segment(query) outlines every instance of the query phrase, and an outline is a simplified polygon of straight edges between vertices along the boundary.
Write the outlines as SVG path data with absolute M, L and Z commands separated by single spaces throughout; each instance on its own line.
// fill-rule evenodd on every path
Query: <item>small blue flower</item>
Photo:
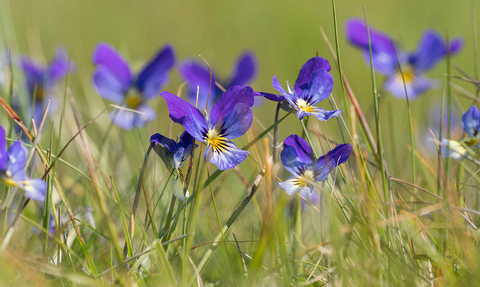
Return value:
M 197 99 L 197 86 L 199 86 L 198 104 L 197 106 L 203 109 L 206 105 L 210 83 L 210 72 L 204 63 L 192 60 L 185 60 L 180 63 L 179 70 L 180 75 L 188 82 L 188 100 L 191 104 L 195 104 Z M 221 89 L 215 85 L 215 81 L 219 82 L 225 89 L 238 85 L 243 86 L 249 84 L 255 76 L 257 71 L 257 64 L 253 53 L 246 51 L 238 59 L 234 67 L 233 73 L 228 80 L 219 80 L 216 73 L 212 71 L 212 76 L 211 89 L 209 101 L 209 109 L 218 100 L 223 93 Z
M 26 158 L 25 150 L 23 148 L 20 141 L 15 141 L 10 147 L 7 153 L 6 146 L 6 137 L 4 128 L 0 125 L 0 181 L 5 185 L 18 187 L 25 191 L 25 196 L 33 200 L 44 201 L 47 187 L 46 182 L 40 179 L 32 179 L 28 178 L 24 171 Z
M 273 76 L 273 87 L 282 94 L 277 95 L 266 93 L 257 93 L 256 96 L 261 95 L 268 99 L 279 102 L 286 100 L 296 113 L 300 120 L 309 115 L 314 115 L 318 120 L 324 121 L 338 116 L 341 112 L 340 110 L 328 111 L 315 106 L 328 97 L 332 91 L 333 87 L 333 78 L 329 72 L 331 68 L 327 60 L 320 57 L 315 57 L 310 59 L 303 65 L 293 88 L 288 83 L 288 93 L 283 89 L 276 76 Z
M 397 58 L 395 52 L 395 48 L 398 56 L 398 61 L 401 66 L 407 89 L 408 99 L 414 99 L 428 90 L 436 86 L 436 81 L 429 79 L 423 74 L 432 68 L 447 55 L 447 47 L 441 34 L 432 30 L 425 30 L 415 52 L 407 52 L 399 50 L 396 44 L 392 44 L 392 39 L 386 34 L 370 28 L 370 39 L 372 51 L 372 58 L 375 70 L 380 73 L 389 77 L 384 84 L 385 89 L 397 98 L 405 99 L 405 94 L 404 85 L 401 73 L 398 69 Z M 367 29 L 364 21 L 360 19 L 351 19 L 346 24 L 346 35 L 348 40 L 354 45 L 362 50 L 365 61 L 370 64 L 370 58 Z M 451 41 L 449 49 L 452 55 L 460 51 L 464 43 L 461 38 L 456 38 Z
M 171 172 L 173 177 L 172 192 L 180 201 L 183 201 L 190 196 L 187 189 L 185 196 L 183 193 L 185 179 L 182 168 L 191 153 L 194 139 L 189 133 L 185 132 L 181 135 L 179 143 L 177 143 L 173 140 L 166 137 L 158 133 L 151 136 L 150 142 L 155 143 L 154 150 L 160 157 L 169 171 Z
M 39 124 L 48 100 L 51 100 L 50 111 L 54 111 L 56 108 L 56 103 L 55 99 L 52 95 L 52 89 L 58 81 L 62 79 L 68 72 L 72 72 L 74 69 L 74 62 L 69 62 L 66 50 L 62 48 L 56 48 L 55 55 L 51 62 L 47 65 L 41 63 L 32 58 L 25 56 L 21 56 L 19 64 L 25 75 L 31 105 L 33 105 L 33 118 L 37 124 Z M 32 110 L 30 107 L 29 112 Z
M 237 148 L 235 144 L 230 140 L 241 136 L 247 132 L 251 125 L 253 120 L 253 114 L 250 108 L 253 104 L 254 100 L 253 90 L 249 87 L 233 86 L 224 93 L 213 106 L 207 119 L 199 110 L 180 98 L 167 92 L 162 92 L 161 95 L 166 101 L 168 106 L 170 116 L 173 121 L 184 126 L 185 130 L 197 140 L 206 143 L 207 145 L 204 155 L 206 161 L 216 164 L 219 169 L 222 170 L 233 168 L 247 158 L 248 152 Z
M 449 147 L 449 156 L 456 159 L 463 159 L 469 152 L 473 152 L 472 149 L 477 148 L 480 144 L 480 112 L 476 106 L 472 105 L 462 116 L 462 122 L 463 128 L 465 132 L 468 136 L 463 139 L 459 141 L 444 139 L 441 140 L 442 144 L 442 153 L 445 158 L 447 155 L 447 147 Z
M 93 81 L 95 89 L 103 98 L 122 105 L 127 108 L 139 111 L 140 113 L 134 113 L 123 110 L 115 110 L 110 115 L 114 124 L 124 129 L 129 129 L 141 127 L 156 118 L 156 113 L 151 107 L 147 105 L 147 101 L 158 96 L 161 87 L 167 83 L 169 78 L 168 73 L 174 64 L 175 59 L 172 47 L 168 45 L 161 49 L 157 54 L 137 75 L 133 76 L 129 65 L 115 49 L 106 43 L 98 44 L 93 54 L 93 62 L 96 66 L 93 76 Z
M 352 148 L 350 144 L 343 144 L 339 145 L 325 155 L 315 160 L 312 149 L 304 139 L 296 135 L 290 135 L 283 143 L 284 148 L 281 153 L 281 159 L 284 166 L 293 176 L 284 181 L 279 183 L 280 187 L 284 190 L 291 196 L 299 191 L 305 196 L 310 197 L 314 191 L 313 182 L 324 181 L 330 172 L 337 166 L 346 162 L 350 155 Z

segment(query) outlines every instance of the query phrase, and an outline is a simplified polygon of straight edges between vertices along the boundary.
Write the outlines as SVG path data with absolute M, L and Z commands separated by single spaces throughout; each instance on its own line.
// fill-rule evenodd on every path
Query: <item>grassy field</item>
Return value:
M 6 169 L 0 169 L 0 286 L 415 286 L 476 286 L 480 276 L 480 233 L 479 169 L 475 146 L 471 144 L 468 159 L 443 158 L 429 131 L 455 141 L 465 137 L 460 118 L 472 104 L 478 105 L 477 13 L 480 5 L 474 1 L 363 1 L 346 0 L 334 1 L 120 1 L 0 0 L 0 49 L 4 75 L 0 121 L 6 132 L 8 146 L 21 137 L 27 155 L 34 155 L 23 168 L 30 178 L 44 178 L 47 184 L 45 202 L 26 199 L 21 187 L 9 185 Z M 175 64 L 162 90 L 186 98 L 187 90 L 177 70 L 181 60 L 204 58 L 221 80 L 230 77 L 237 57 L 246 50 L 252 51 L 259 66 L 254 80 L 249 83 L 253 90 L 278 94 L 271 84 L 275 74 L 285 89 L 287 79 L 292 86 L 304 62 L 317 55 L 330 61 L 334 83 L 330 97 L 319 105 L 328 110 L 341 109 L 341 116 L 322 122 L 311 116 L 301 121 L 294 114 L 281 110 L 275 136 L 275 102 L 260 98 L 253 110 L 253 124 L 244 135 L 233 140 L 237 146 L 251 152 L 240 165 L 223 171 L 203 159 L 206 143 L 200 143 L 182 168 L 191 197 L 183 203 L 171 194 L 172 174 L 150 146 L 150 136 L 159 133 L 176 140 L 185 128 L 171 120 L 166 102 L 160 95 L 148 102 L 158 116 L 143 127 L 125 130 L 113 124 L 108 114 L 116 109 L 96 92 L 92 82 L 94 48 L 102 41 L 111 44 L 138 71 L 168 42 L 175 51 Z M 364 17 L 364 7 L 370 25 L 394 38 L 401 50 L 413 51 L 426 28 L 434 29 L 449 38 L 462 37 L 465 45 L 457 55 L 448 56 L 425 75 L 438 81 L 437 87 L 411 101 L 394 97 L 382 87 L 387 76 L 372 73 L 361 52 L 347 41 L 344 23 L 352 17 Z M 296 194 L 289 197 L 278 185 L 290 176 L 280 159 L 284 140 L 293 133 L 305 138 L 318 157 L 344 142 L 354 147 L 348 161 L 332 170 L 325 181 L 314 182 L 315 194 L 307 203 Z M 57 82 L 49 97 L 56 99 L 56 109 L 49 113 L 38 137 L 31 124 L 29 100 L 31 92 L 25 84 L 26 76 L 18 64 L 19 57 L 28 55 L 48 64 L 59 46 L 66 48 L 75 70 Z M 452 126 L 439 123 L 441 109 L 446 114 L 451 105 Z M 32 132 L 31 140 L 18 134 L 22 125 Z M 8 112 L 12 105 L 20 118 Z M 471 82 L 456 78 L 471 75 Z M 335 63 L 340 55 L 341 71 Z

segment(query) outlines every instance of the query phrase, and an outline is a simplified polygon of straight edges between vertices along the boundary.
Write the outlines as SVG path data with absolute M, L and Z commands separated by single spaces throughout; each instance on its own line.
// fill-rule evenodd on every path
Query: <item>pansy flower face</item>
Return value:
M 234 167 L 246 159 L 248 152 L 237 148 L 236 146 L 230 139 L 239 137 L 246 133 L 252 124 L 253 114 L 250 108 L 253 104 L 254 100 L 253 91 L 250 87 L 234 86 L 225 92 L 213 106 L 210 113 L 207 118 L 196 108 L 182 99 L 174 95 L 167 92 L 162 92 L 161 96 L 166 100 L 168 107 L 171 119 L 175 122 L 183 125 L 186 131 L 198 141 L 205 142 L 207 146 L 204 154 L 205 160 L 215 164 L 221 170 L 229 169 Z
M 69 70 L 73 71 L 75 63 L 69 62 L 67 52 L 61 48 L 57 48 L 54 57 L 51 62 L 47 65 L 41 63 L 32 58 L 24 56 L 20 57 L 20 66 L 24 73 L 29 94 L 29 98 L 33 107 L 33 117 L 38 125 L 48 100 L 51 100 L 50 111 L 54 110 L 56 105 L 55 100 L 51 95 L 52 89 L 56 83 L 66 75 Z M 30 107 L 28 111 L 32 111 Z
M 188 101 L 193 104 L 195 104 L 197 100 L 197 85 L 199 88 L 198 103 L 198 107 L 203 108 L 206 106 L 208 95 L 210 85 L 211 87 L 209 103 L 210 109 L 223 93 L 221 89 L 215 85 L 215 81 L 219 82 L 225 89 L 238 85 L 243 86 L 249 84 L 255 76 L 257 68 L 257 64 L 254 55 L 250 52 L 244 52 L 238 59 L 234 67 L 233 72 L 229 79 L 226 80 L 222 80 L 218 78 L 216 73 L 212 71 L 212 81 L 210 84 L 210 72 L 204 63 L 191 60 L 186 60 L 181 62 L 179 68 L 179 72 L 183 79 L 187 81 L 189 90 L 188 95 Z
M 155 143 L 154 150 L 160 157 L 169 171 L 171 172 L 173 177 L 172 188 L 173 194 L 181 201 L 183 201 L 190 196 L 188 190 L 184 196 L 183 192 L 185 179 L 184 180 L 183 166 L 191 153 L 193 145 L 193 137 L 185 131 L 181 136 L 178 143 L 171 139 L 165 137 L 158 133 L 151 136 L 151 143 Z
M 329 72 L 331 68 L 327 60 L 320 57 L 315 57 L 310 59 L 303 65 L 293 88 L 288 83 L 288 92 L 286 92 L 279 82 L 276 76 L 273 77 L 273 86 L 281 95 L 277 95 L 266 93 L 259 93 L 264 97 L 274 101 L 286 101 L 293 109 L 296 113 L 299 119 L 303 119 L 305 116 L 312 115 L 323 121 L 336 117 L 342 112 L 340 110 L 328 111 L 315 106 L 329 96 L 333 88 L 333 78 Z
M 157 54 L 138 74 L 134 75 L 130 67 L 123 57 L 112 47 L 105 43 L 100 43 L 96 48 L 93 54 L 93 62 L 96 66 L 93 76 L 93 81 L 95 89 L 102 97 L 115 103 L 120 104 L 129 109 L 135 110 L 141 113 L 134 113 L 123 110 L 115 110 L 110 115 L 114 124 L 124 129 L 130 129 L 144 126 L 146 123 L 156 118 L 156 113 L 151 107 L 147 105 L 147 101 L 158 96 L 160 88 L 169 81 L 168 74 L 174 63 L 174 55 L 172 47 L 167 46 L 160 50 Z
M 15 186 L 25 191 L 25 196 L 33 200 L 44 201 L 47 187 L 46 182 L 40 179 L 32 179 L 28 178 L 24 171 L 26 158 L 25 150 L 23 148 L 20 141 L 15 141 L 7 151 L 6 148 L 6 140 L 4 127 L 0 126 L 0 182 L 9 186 Z
M 337 166 L 346 162 L 350 155 L 352 148 L 350 144 L 343 144 L 339 145 L 324 155 L 317 159 L 315 159 L 311 148 L 304 139 L 296 135 L 290 135 L 283 143 L 284 148 L 281 153 L 281 159 L 284 166 L 293 176 L 284 181 L 279 183 L 280 187 L 287 192 L 290 196 L 300 191 L 304 195 L 310 196 L 314 190 L 313 183 L 319 181 L 324 181 L 330 172 Z
M 372 51 L 372 58 L 375 70 L 378 72 L 388 76 L 388 78 L 384 85 L 385 89 L 397 98 L 405 98 L 405 93 L 403 79 L 404 77 L 409 99 L 414 99 L 428 90 L 436 86 L 436 82 L 424 76 L 425 72 L 432 69 L 439 61 L 446 57 L 447 51 L 447 47 L 442 35 L 435 31 L 426 29 L 415 51 L 411 52 L 407 52 L 399 50 L 397 45 L 392 43 L 391 37 L 383 33 L 370 28 L 370 39 Z M 367 29 L 363 20 L 357 19 L 351 19 L 346 24 L 346 35 L 348 40 L 354 45 L 362 50 L 365 61 L 370 64 L 370 56 Z M 451 41 L 449 49 L 452 55 L 460 51 L 464 42 L 461 39 L 457 38 Z M 398 60 L 402 68 L 403 78 L 398 68 L 397 57 L 394 50 L 397 50 Z

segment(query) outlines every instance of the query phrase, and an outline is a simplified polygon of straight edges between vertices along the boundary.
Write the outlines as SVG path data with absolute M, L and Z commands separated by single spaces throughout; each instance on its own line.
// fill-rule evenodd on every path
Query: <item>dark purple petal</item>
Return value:
M 372 57 L 375 69 L 379 72 L 385 74 L 389 74 L 395 71 L 397 66 L 395 51 L 391 38 L 387 35 L 370 27 L 369 32 L 370 32 L 370 36 L 372 52 Z M 350 43 L 362 49 L 369 64 L 369 47 L 367 29 L 364 21 L 357 18 L 349 20 L 346 24 L 346 36 Z
M 463 114 L 462 119 L 463 128 L 468 135 L 473 138 L 477 138 L 479 134 L 480 130 L 480 112 L 476 106 L 473 105 Z
M 272 101 L 280 102 L 286 99 L 284 98 L 286 97 L 279 95 L 272 94 L 270 93 L 258 92 L 254 92 L 254 96 L 257 97 L 261 96 L 266 98 Z
M 328 97 L 332 91 L 333 87 L 333 78 L 331 74 L 325 69 L 321 68 L 312 73 L 311 78 L 311 82 L 307 85 L 303 85 L 299 93 L 297 93 L 298 97 L 304 100 L 309 104 L 313 106 L 319 103 Z
M 42 203 L 45 199 L 45 197 L 47 186 L 46 182 L 40 179 L 29 179 L 22 181 L 19 186 L 25 191 L 25 196 L 31 199 L 31 200 L 42 201 Z
M 280 92 L 283 96 L 290 104 L 296 108 L 297 108 L 296 101 L 297 103 L 297 97 L 291 94 L 286 92 L 281 85 L 278 80 L 276 76 L 274 75 L 273 77 L 272 84 L 275 89 Z
M 44 83 L 45 77 L 46 66 L 31 58 L 22 56 L 20 60 L 20 66 L 24 72 L 27 83 L 28 88 L 31 94 L 37 85 L 38 89 L 39 88 L 43 87 Z
M 155 134 L 150 137 L 150 141 L 151 143 L 155 143 L 163 147 L 168 149 L 171 152 L 175 152 L 177 149 L 177 145 L 175 141 L 164 136 L 158 133 Z
M 226 91 L 215 104 L 212 108 L 210 115 L 209 123 L 213 126 L 224 118 L 233 111 L 236 105 L 241 103 L 251 107 L 254 102 L 254 97 L 252 88 L 248 86 L 233 86 Z
M 184 131 L 180 137 L 180 140 L 178 144 L 178 147 L 183 147 L 186 149 L 193 144 L 193 141 L 194 139 L 188 132 Z
M 189 92 L 189 96 L 188 101 L 194 105 L 197 101 L 197 85 L 199 88 L 198 99 L 198 103 L 197 107 L 201 109 L 205 108 L 206 106 L 210 84 L 210 74 L 208 68 L 204 65 L 191 60 L 189 60 L 180 62 L 179 71 L 180 75 L 188 82 Z M 222 92 L 215 84 L 216 77 L 212 70 L 212 77 L 210 97 L 208 100 L 209 102 L 209 107 L 211 107 L 218 99 L 221 96 Z
M 205 160 L 217 165 L 218 169 L 223 170 L 229 169 L 233 168 L 245 160 L 249 152 L 242 150 L 238 149 L 234 143 L 228 139 L 223 142 L 223 150 L 219 151 L 215 149 L 209 144 L 208 144 L 204 154 Z
M 337 166 L 346 162 L 351 154 L 352 148 L 351 144 L 340 144 L 332 150 L 325 155 L 321 156 L 314 164 L 315 172 L 314 170 L 315 176 L 315 181 L 322 181 L 326 179 L 330 171 L 331 171 Z
M 162 92 L 160 95 L 166 100 L 169 111 L 169 115 L 172 120 L 177 123 L 183 125 L 184 118 L 188 115 L 190 111 L 193 111 L 201 114 L 198 109 L 193 106 L 179 97 L 170 93 L 166 92 Z
M 220 129 L 220 135 L 226 138 L 231 139 L 239 137 L 246 133 L 252 124 L 253 118 L 253 113 L 249 106 L 241 103 L 235 106 L 232 112 L 225 117 L 222 121 L 217 124 Z
M 152 108 L 145 104 L 138 107 L 137 111 L 142 113 L 137 113 L 129 111 L 123 110 L 114 110 L 110 115 L 112 122 L 116 125 L 126 130 L 129 130 L 135 128 L 139 128 L 144 126 L 150 121 L 154 120 L 156 117 L 156 113 Z
M 437 87 L 437 81 L 429 79 L 424 76 L 419 74 L 413 76 L 409 79 L 405 78 L 405 81 L 407 89 L 407 95 L 410 100 L 415 99 L 419 96 L 424 93 L 428 90 Z M 394 96 L 401 99 L 405 99 L 405 93 L 403 80 L 400 74 L 396 73 L 389 78 L 384 84 L 384 88 Z
M 128 64 L 122 56 L 112 47 L 106 43 L 99 43 L 96 47 L 93 53 L 92 60 L 94 64 L 103 66 L 109 70 L 124 86 L 130 86 L 132 79 L 132 74 L 130 68 Z
M 294 89 L 296 94 L 300 94 L 305 88 L 304 86 L 308 86 L 312 79 L 312 74 L 319 69 L 324 69 L 330 72 L 331 68 L 329 61 L 321 57 L 313 57 L 306 62 L 302 67 L 300 71 L 297 79 L 295 82 Z
M 67 53 L 65 49 L 61 48 L 57 48 L 55 52 L 55 56 L 49 65 L 47 69 L 47 73 L 48 77 L 47 79 L 50 86 L 55 84 L 59 80 L 67 74 L 68 70 L 73 71 L 74 67 L 74 63 L 72 61 L 69 68 L 69 62 Z
M 126 94 L 129 87 L 123 82 L 119 81 L 117 77 L 108 69 L 104 66 L 98 66 L 95 70 L 92 77 L 93 86 L 97 93 L 104 98 L 113 102 L 117 103 L 121 103 L 124 99 Z
M 292 174 L 296 176 L 299 176 L 306 167 L 307 169 L 307 164 L 313 162 L 313 159 L 308 158 L 306 163 L 298 156 L 298 155 L 295 148 L 292 146 L 285 146 L 284 144 L 284 147 L 281 153 L 281 160 L 285 168 Z
M 10 147 L 7 152 L 8 156 L 8 161 L 6 169 L 11 172 L 11 177 L 16 181 L 25 180 L 26 176 L 24 172 L 26 158 L 26 154 L 24 149 L 22 146 L 20 141 L 15 141 Z
M 257 66 L 255 58 L 252 52 L 246 52 L 240 56 L 235 66 L 235 70 L 229 86 L 229 87 L 237 85 L 241 85 L 242 86 L 248 84 L 254 77 L 256 73 Z
M 446 56 L 446 46 L 442 35 L 435 31 L 431 30 L 426 30 L 423 34 L 415 52 L 410 56 L 409 61 L 414 68 L 418 71 L 426 71 L 431 69 L 441 60 Z
M 297 155 L 300 160 L 306 164 L 310 164 L 314 161 L 314 157 L 313 152 L 311 148 L 307 142 L 304 139 L 297 135 L 291 135 L 285 139 L 283 143 L 284 149 L 288 147 L 290 147 L 294 148 Z
M 6 136 L 4 128 L 0 124 L 0 170 L 4 170 L 6 168 L 8 160 L 8 155 L 6 149 Z
M 174 64 L 175 60 L 175 57 L 173 49 L 170 45 L 166 45 L 156 56 L 140 73 L 138 76 L 136 84 L 140 92 L 142 92 L 143 97 L 147 99 L 158 95 L 159 90 L 168 80 L 168 73 Z
M 327 121 L 328 119 L 337 117 L 341 114 L 341 110 L 339 110 L 327 111 L 322 108 L 318 107 L 309 107 L 310 111 L 308 112 L 305 111 L 300 109 L 297 111 L 297 115 L 298 119 L 302 120 L 305 116 L 313 115 L 314 116 L 319 120 L 323 121 Z
M 195 109 L 195 111 L 193 110 L 189 111 L 189 113 L 185 118 L 183 122 L 183 125 L 186 131 L 197 140 L 200 141 L 205 142 L 205 136 L 208 132 L 209 128 L 206 118 L 199 111 Z

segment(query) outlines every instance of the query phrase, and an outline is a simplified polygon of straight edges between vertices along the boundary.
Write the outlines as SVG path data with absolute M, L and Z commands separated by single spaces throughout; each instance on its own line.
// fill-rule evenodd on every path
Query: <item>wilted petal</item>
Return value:
M 170 45 L 168 45 L 158 53 L 140 73 L 137 78 L 136 85 L 141 93 L 142 93 L 143 97 L 147 99 L 157 96 L 160 88 L 168 81 L 168 73 L 174 64 L 175 60 L 173 49 Z
M 245 160 L 249 152 L 242 150 L 238 149 L 235 144 L 231 141 L 226 139 L 222 141 L 221 148 L 212 147 L 212 145 L 208 144 L 204 154 L 205 160 L 212 163 L 217 165 L 218 169 L 223 170 L 233 168 Z
M 322 181 L 326 179 L 330 171 L 331 171 L 338 165 L 345 163 L 348 159 L 350 155 L 353 147 L 349 144 L 340 144 L 332 150 L 326 154 L 322 156 L 314 163 L 314 167 L 315 181 Z
M 46 182 L 40 179 L 29 179 L 21 182 L 20 181 L 19 187 L 23 189 L 25 192 L 25 196 L 31 199 L 31 200 L 42 201 L 42 203 L 45 199 L 45 197 L 47 186 Z
M 463 114 L 462 119 L 463 128 L 468 135 L 473 138 L 477 138 L 479 134 L 480 130 L 480 112 L 476 106 L 473 105 Z
M 233 86 L 226 91 L 215 104 L 212 108 L 210 115 L 210 120 L 209 122 L 213 125 L 220 121 L 233 111 L 237 104 L 244 104 L 250 107 L 254 104 L 254 96 L 252 88 L 248 86 Z
M 303 86 L 308 86 L 312 80 L 312 74 L 316 71 L 320 69 L 324 69 L 330 72 L 331 68 L 329 61 L 321 57 L 313 57 L 306 62 L 302 67 L 300 71 L 297 79 L 295 82 L 294 89 L 297 94 L 301 94 L 299 93 L 306 88 Z
M 118 109 L 113 111 L 110 115 L 112 122 L 116 125 L 126 130 L 129 130 L 135 128 L 139 128 L 144 126 L 150 121 L 154 120 L 156 117 L 156 113 L 152 108 L 145 104 L 138 107 L 137 111 L 141 112 L 142 114 L 129 111 L 123 110 Z
M 130 86 L 132 79 L 132 74 L 130 68 L 128 64 L 124 59 L 114 48 L 109 45 L 105 43 L 99 43 L 96 47 L 93 53 L 92 60 L 94 64 L 103 66 L 111 72 L 118 80 L 121 83 L 125 86 Z
M 98 66 L 95 70 L 92 77 L 93 85 L 97 93 L 104 98 L 113 102 L 118 103 L 122 102 L 128 89 L 124 82 L 119 81 L 110 70 L 103 66 Z
M 245 52 L 244 54 L 240 56 L 235 66 L 234 74 L 230 83 L 230 86 L 241 85 L 241 86 L 245 85 L 252 80 L 256 73 L 256 68 L 257 64 L 253 53 L 249 52 Z

